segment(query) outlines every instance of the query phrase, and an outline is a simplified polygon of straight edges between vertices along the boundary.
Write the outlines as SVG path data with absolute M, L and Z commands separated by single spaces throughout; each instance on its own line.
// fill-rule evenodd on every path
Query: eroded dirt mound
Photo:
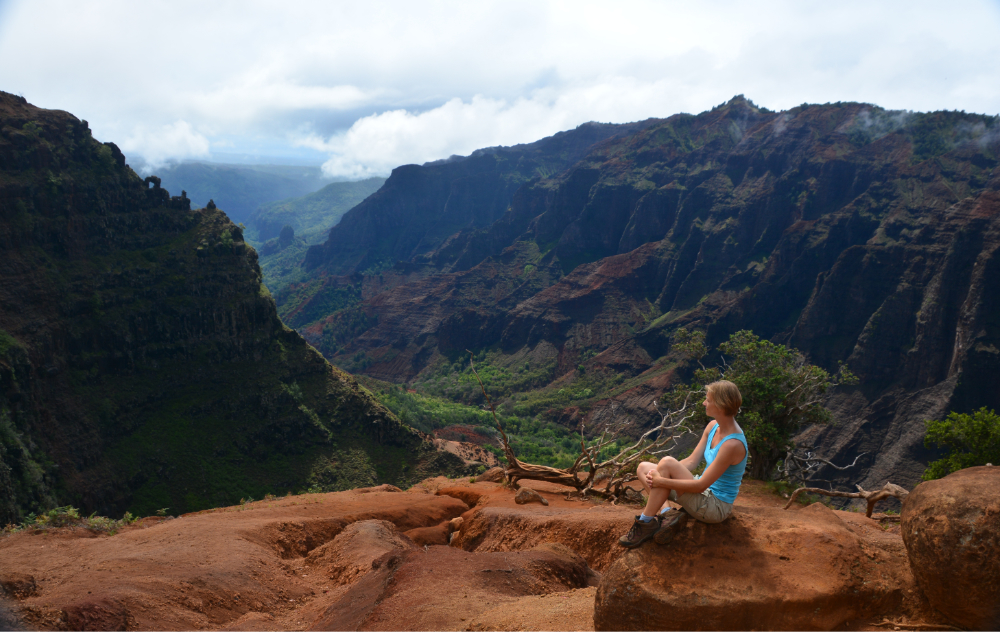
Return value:
M 452 544 L 471 551 L 505 551 L 522 550 L 547 542 L 556 542 L 568 546 L 583 556 L 591 567 L 600 572 L 625 551 L 616 542 L 627 530 L 633 519 L 634 508 L 598 506 L 583 502 L 557 504 L 550 500 L 550 507 L 534 504 L 522 506 L 486 506 L 467 513 L 462 527 Z
M 876 614 L 895 611 L 902 605 L 906 558 L 881 552 L 868 556 L 861 539 L 831 510 L 820 504 L 793 511 L 762 507 L 737 508 L 730 519 L 715 526 L 691 520 L 671 545 L 662 547 L 649 543 L 627 552 L 606 570 L 596 596 L 594 616 L 595 629 L 718 629 L 833 629 Z
M 337 584 L 348 584 L 372 570 L 372 562 L 388 552 L 414 547 L 414 543 L 408 538 L 401 536 L 392 523 L 384 520 L 367 520 L 352 523 L 331 541 L 311 551 L 306 558 L 305 562 Z
M 273 628 L 301 628 L 311 621 L 298 618 L 316 598 L 332 593 L 339 587 L 320 570 L 305 564 L 306 555 L 330 541 L 351 524 L 367 520 L 385 520 L 398 530 L 437 524 L 468 510 L 465 504 L 452 497 L 375 491 L 362 494 L 351 492 L 297 496 L 189 515 L 109 537 L 65 537 L 61 533 L 18 534 L 0 540 L 0 580 L 28 587 L 33 581 L 37 591 L 16 602 L 20 615 L 31 628 L 56 629 L 206 629 L 223 627 L 240 620 Z M 266 617 L 247 616 L 264 612 Z
M 415 544 L 419 546 L 436 545 L 445 545 L 449 544 L 451 535 L 461 523 L 462 518 L 458 518 L 450 521 L 446 521 L 434 526 L 417 528 L 406 531 L 404 535 L 408 538 Z
M 388 630 L 400 629 L 427 630 L 462 629 L 469 620 L 484 611 L 528 595 L 539 595 L 586 587 L 590 573 L 583 558 L 564 548 L 548 546 L 530 550 L 501 553 L 471 553 L 451 547 L 433 547 L 395 551 L 385 555 L 375 562 L 377 568 L 354 584 L 335 602 L 311 628 L 319 630 L 337 630 L 356 629 Z
M 914 575 L 932 605 L 960 626 L 978 630 L 1000 630 L 1000 527 L 1000 467 L 990 466 L 964 469 L 939 480 L 924 482 L 915 488 L 903 505 L 901 528 Z
M 477 489 L 471 485 L 463 486 L 443 487 L 434 492 L 438 495 L 450 496 L 458 499 L 464 502 L 470 507 L 474 507 L 477 505 L 484 494 L 483 488 Z

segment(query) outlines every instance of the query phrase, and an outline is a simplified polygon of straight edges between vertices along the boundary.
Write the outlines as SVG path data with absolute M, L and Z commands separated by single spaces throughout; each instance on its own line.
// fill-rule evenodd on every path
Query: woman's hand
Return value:
M 669 488 L 669 479 L 660 475 L 658 471 L 655 468 L 646 473 L 646 483 L 650 488 L 657 487 Z

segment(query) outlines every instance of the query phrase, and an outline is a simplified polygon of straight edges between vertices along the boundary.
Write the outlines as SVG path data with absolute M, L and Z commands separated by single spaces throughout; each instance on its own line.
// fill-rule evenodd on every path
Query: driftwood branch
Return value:
M 843 471 L 854 467 L 865 452 L 859 453 L 851 464 L 843 466 L 839 466 L 826 459 L 816 456 L 810 451 L 806 451 L 804 457 L 795 453 L 795 448 L 788 451 L 784 460 L 783 473 L 783 478 L 791 482 L 797 481 L 801 484 L 816 481 L 813 477 L 821 465 L 827 465 L 837 470 Z
M 505 470 L 505 477 L 515 487 L 519 479 L 540 480 L 582 489 L 583 486 L 575 471 L 579 466 L 579 460 L 571 469 L 563 469 L 525 463 L 520 461 L 514 453 L 509 440 L 496 414 L 494 403 L 488 394 L 482 381 L 474 367 L 473 355 L 470 350 L 470 365 L 489 407 L 495 424 L 500 434 L 499 441 L 508 464 Z
M 859 498 L 867 500 L 866 517 L 871 518 L 874 506 L 878 502 L 890 497 L 894 497 L 904 501 L 910 492 L 899 486 L 887 481 L 881 490 L 867 491 L 857 484 L 858 492 L 847 492 L 824 490 L 820 488 L 802 487 L 794 491 L 786 504 L 784 508 L 788 509 L 801 493 L 812 493 L 825 495 L 830 497 L 849 498 L 855 499 Z
M 473 355 L 470 350 L 470 368 L 480 386 L 500 435 L 498 441 L 508 463 L 504 471 L 506 480 L 516 488 L 519 479 L 539 480 L 572 487 L 583 494 L 592 493 L 614 501 L 628 493 L 627 483 L 636 480 L 635 468 L 646 457 L 663 455 L 676 446 L 679 438 L 690 431 L 685 423 L 695 414 L 690 399 L 696 392 L 689 392 L 679 409 L 663 413 L 654 400 L 657 411 L 661 416 L 660 423 L 623 448 L 610 458 L 600 461 L 601 451 L 615 443 L 629 425 L 629 420 L 618 420 L 619 406 L 611 405 L 611 419 L 606 422 L 599 437 L 588 445 L 581 425 L 580 454 L 570 468 L 558 468 L 521 462 L 515 455 L 509 440 L 496 414 L 494 405 L 474 365 Z M 601 480 L 606 482 L 603 490 L 593 489 L 598 471 L 605 475 Z

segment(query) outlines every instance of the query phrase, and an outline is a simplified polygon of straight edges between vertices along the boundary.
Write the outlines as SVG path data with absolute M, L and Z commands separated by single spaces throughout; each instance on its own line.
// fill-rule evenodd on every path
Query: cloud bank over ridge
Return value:
M 384 174 L 397 165 L 438 159 L 492 145 L 526 143 L 587 121 L 623 122 L 707 109 L 741 93 L 770 109 L 783 109 L 805 102 L 856 100 L 907 110 L 961 109 L 994 114 L 1000 110 L 1000 6 L 996 2 L 833 4 L 719 2 L 703 6 L 677 2 L 573 2 L 435 3 L 219 2 L 130 3 L 108 0 L 80 5 L 35 0 L 0 4 L 0 59 L 18 61 L 0 65 L 0 89 L 21 94 L 40 106 L 68 110 L 88 120 L 98 139 L 116 141 L 128 154 L 155 165 L 178 159 L 215 157 L 222 152 L 321 163 L 329 174 L 350 177 Z

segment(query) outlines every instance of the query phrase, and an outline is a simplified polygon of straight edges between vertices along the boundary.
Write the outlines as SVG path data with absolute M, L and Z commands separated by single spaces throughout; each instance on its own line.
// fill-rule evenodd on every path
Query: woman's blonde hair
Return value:
M 725 380 L 720 380 L 706 385 L 706 391 L 711 397 L 712 402 L 721 409 L 728 415 L 735 416 L 740 410 L 742 403 L 742 396 L 737 386 L 732 382 Z

